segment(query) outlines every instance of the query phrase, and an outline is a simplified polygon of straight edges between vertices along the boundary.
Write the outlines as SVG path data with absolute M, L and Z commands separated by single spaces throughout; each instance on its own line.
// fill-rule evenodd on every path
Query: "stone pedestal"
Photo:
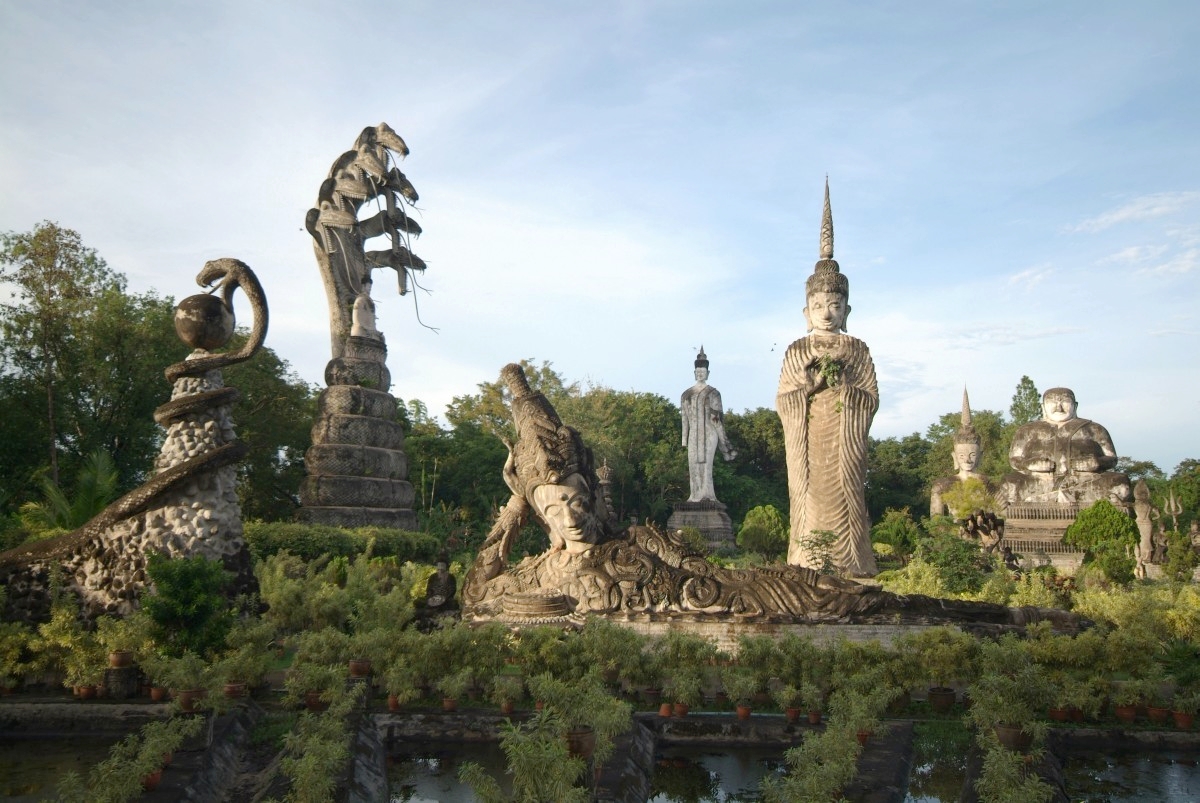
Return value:
M 140 691 L 140 670 L 134 666 L 118 668 L 109 668 L 105 670 L 104 686 L 108 699 L 129 699 L 137 697 Z
M 300 490 L 302 507 L 297 516 L 301 521 L 344 527 L 378 526 L 415 531 L 417 523 L 412 507 L 414 492 L 408 480 L 407 459 L 403 449 L 403 432 L 397 421 L 397 402 L 388 391 L 392 380 L 385 363 L 386 349 L 382 341 L 371 338 L 349 337 L 343 355 L 330 361 L 326 369 L 327 387 L 318 398 L 318 412 L 312 432 L 313 445 L 305 454 L 307 475 Z
M 667 524 L 669 530 L 678 530 L 687 527 L 693 527 L 700 531 L 707 541 L 710 551 L 736 547 L 731 519 L 726 512 L 726 506 L 719 501 L 706 501 L 696 502 L 684 502 L 676 504 Z

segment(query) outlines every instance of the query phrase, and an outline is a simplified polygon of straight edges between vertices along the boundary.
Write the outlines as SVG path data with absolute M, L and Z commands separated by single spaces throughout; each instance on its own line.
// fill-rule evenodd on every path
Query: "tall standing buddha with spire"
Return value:
M 849 576 L 873 576 L 877 571 L 869 536 L 870 525 L 864 497 L 868 432 L 879 403 L 876 375 L 868 347 L 863 341 L 845 334 L 849 291 L 848 280 L 833 257 L 833 226 L 827 179 L 820 237 L 820 257 L 806 283 L 806 305 L 803 311 L 810 333 L 792 343 L 785 353 L 776 402 L 784 431 L 790 505 L 789 563 L 819 569 L 832 569 Z

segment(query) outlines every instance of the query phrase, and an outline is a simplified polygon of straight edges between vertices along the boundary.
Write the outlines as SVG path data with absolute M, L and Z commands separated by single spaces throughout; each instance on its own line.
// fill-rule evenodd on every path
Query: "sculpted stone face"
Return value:
M 963 472 L 972 472 L 977 468 L 979 456 L 977 444 L 968 443 L 964 444 L 956 443 L 953 448 L 955 464 L 956 468 Z
M 579 474 L 572 474 L 559 484 L 544 484 L 533 489 L 531 502 L 550 529 L 551 548 L 565 549 L 569 552 L 584 552 L 598 541 L 603 531 L 592 509 L 592 494 L 584 479 Z
M 706 382 L 709 375 L 709 369 L 702 367 L 697 367 L 694 373 L 695 379 L 699 382 Z
M 1046 421 L 1056 424 L 1061 424 L 1076 418 L 1077 403 L 1071 395 L 1061 394 L 1047 395 L 1043 402 L 1043 414 Z
M 850 309 L 845 296 L 839 293 L 825 292 L 815 292 L 808 295 L 807 304 L 803 311 L 810 330 L 822 333 L 836 334 L 845 329 L 845 321 Z

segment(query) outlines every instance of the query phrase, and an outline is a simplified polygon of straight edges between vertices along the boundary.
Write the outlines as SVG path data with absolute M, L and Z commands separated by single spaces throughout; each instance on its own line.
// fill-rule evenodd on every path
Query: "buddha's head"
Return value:
M 954 468 L 960 472 L 971 473 L 978 467 L 980 446 L 978 441 L 969 442 L 955 442 L 953 449 Z
M 699 353 L 696 358 L 694 364 L 694 373 L 695 379 L 699 382 L 705 382 L 709 375 L 709 362 L 702 346 Z
M 1044 420 L 1056 424 L 1061 424 L 1076 418 L 1077 403 L 1073 391 L 1067 388 L 1051 388 L 1043 394 L 1042 405 Z
M 555 483 L 541 484 L 532 489 L 529 501 L 550 532 L 552 543 L 561 540 L 568 552 L 582 552 L 601 541 L 604 530 L 592 507 L 594 495 L 587 482 L 579 473 L 568 476 Z
M 847 295 L 839 292 L 817 291 L 808 293 L 806 306 L 803 311 L 808 326 L 808 330 L 820 333 L 835 333 L 844 332 L 846 328 L 846 319 L 850 311 Z

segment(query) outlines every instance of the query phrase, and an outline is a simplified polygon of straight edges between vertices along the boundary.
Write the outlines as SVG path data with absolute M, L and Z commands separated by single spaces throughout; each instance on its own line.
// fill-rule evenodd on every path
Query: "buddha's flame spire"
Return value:
M 961 416 L 961 429 L 965 431 L 969 430 L 973 428 L 972 420 L 968 396 L 967 389 L 964 385 Z
M 825 184 L 823 214 L 820 232 L 820 260 L 832 259 L 834 252 L 834 235 L 829 190 L 828 176 L 826 176 Z

